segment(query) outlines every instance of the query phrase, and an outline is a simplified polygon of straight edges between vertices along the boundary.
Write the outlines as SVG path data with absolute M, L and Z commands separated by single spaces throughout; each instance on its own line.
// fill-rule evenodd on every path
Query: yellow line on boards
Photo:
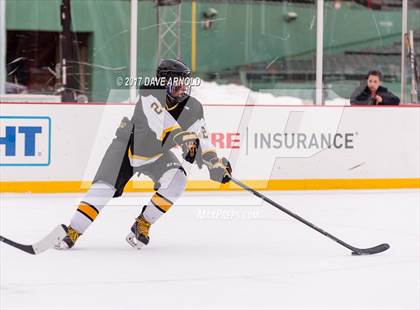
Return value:
M 420 178 L 394 178 L 392 179 L 305 179 L 283 180 L 244 180 L 243 182 L 249 186 L 257 190 L 321 190 L 356 189 L 392 189 L 415 188 L 420 188 Z M 34 181 L 32 182 L 0 182 L 0 193 L 74 193 L 85 192 L 90 188 L 91 181 Z M 241 190 L 241 188 L 232 183 L 222 185 L 212 181 L 190 180 L 187 184 L 186 191 L 234 191 Z M 153 181 L 130 181 L 125 188 L 125 192 L 153 192 Z

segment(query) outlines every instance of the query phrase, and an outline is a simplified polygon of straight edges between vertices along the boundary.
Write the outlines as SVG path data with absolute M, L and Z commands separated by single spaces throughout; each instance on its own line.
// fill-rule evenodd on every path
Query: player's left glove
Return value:
M 205 156 L 208 154 L 203 154 L 203 163 L 207 166 L 209 170 L 210 178 L 212 180 L 223 184 L 229 182 L 231 179 L 232 168 L 229 162 L 226 158 L 218 158 L 214 152 L 211 157 L 211 155 Z
M 185 160 L 191 163 L 193 163 L 197 154 L 199 147 L 199 139 L 197 135 L 193 132 L 182 131 L 180 132 L 174 136 L 173 140 L 174 140 L 175 144 L 181 146 L 182 151 L 182 155 Z

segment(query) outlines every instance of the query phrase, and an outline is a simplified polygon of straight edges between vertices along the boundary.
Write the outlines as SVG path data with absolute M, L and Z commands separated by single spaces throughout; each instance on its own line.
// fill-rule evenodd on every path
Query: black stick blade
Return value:
M 27 253 L 34 255 L 36 254 L 32 246 L 33 245 L 27 245 L 21 244 L 9 239 L 2 236 L 0 236 L 0 241 L 12 246 Z
M 390 247 L 390 245 L 386 243 L 373 247 L 364 249 L 361 249 L 355 248 L 353 252 L 352 251 L 352 255 L 368 255 L 377 254 L 385 251 L 389 249 Z

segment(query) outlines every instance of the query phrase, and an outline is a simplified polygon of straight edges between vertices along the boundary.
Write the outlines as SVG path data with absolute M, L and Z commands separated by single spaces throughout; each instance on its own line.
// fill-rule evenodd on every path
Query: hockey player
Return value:
M 132 246 L 139 249 L 149 243 L 149 232 L 150 226 L 169 210 L 184 191 L 187 179 L 186 172 L 171 149 L 177 146 L 181 147 L 184 159 L 189 162 L 207 166 L 211 179 L 221 183 L 229 182 L 231 173 L 231 167 L 227 159 L 218 157 L 209 139 L 204 118 L 202 104 L 196 99 L 190 96 L 190 86 L 184 79 L 192 77 L 189 68 L 180 61 L 171 59 L 161 61 L 157 70 L 158 85 L 141 89 L 140 99 L 136 105 L 132 119 L 124 118 L 116 132 L 116 135 L 106 152 L 95 176 L 92 185 L 80 203 L 67 229 L 67 236 L 55 248 L 60 249 L 70 249 L 97 217 L 101 210 L 112 198 L 121 196 L 125 186 L 132 176 L 137 173 L 144 174 L 152 179 L 155 185 L 155 192 L 148 203 L 144 207 L 132 226 L 126 238 L 127 242 Z

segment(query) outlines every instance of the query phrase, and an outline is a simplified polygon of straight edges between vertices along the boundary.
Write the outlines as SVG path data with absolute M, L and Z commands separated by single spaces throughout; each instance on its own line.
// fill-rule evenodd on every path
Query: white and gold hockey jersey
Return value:
M 153 88 L 151 89 L 141 89 L 140 98 L 136 105 L 132 120 L 134 126 L 132 139 L 128 153 L 131 165 L 137 167 L 154 162 L 166 151 L 174 147 L 173 137 L 178 133 L 182 131 L 188 131 L 196 133 L 199 137 L 201 149 L 203 153 L 216 152 L 210 140 L 206 124 L 204 117 L 202 104 L 192 96 L 169 109 L 166 105 L 166 90 L 162 88 Z

